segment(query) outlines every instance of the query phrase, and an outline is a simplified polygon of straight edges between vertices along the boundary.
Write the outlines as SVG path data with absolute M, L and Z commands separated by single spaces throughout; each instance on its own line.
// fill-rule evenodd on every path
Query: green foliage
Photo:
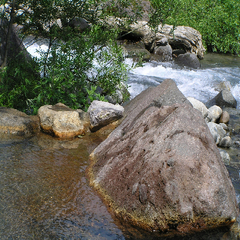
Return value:
M 86 109 L 92 100 L 97 99 L 103 100 L 105 95 L 112 95 L 121 81 L 126 81 L 128 68 L 123 62 L 122 49 L 115 43 L 118 36 L 116 29 L 104 29 L 101 25 L 102 21 L 105 17 L 104 4 L 107 2 L 94 0 L 68 1 L 63 0 L 55 1 L 51 0 L 45 1 L 35 1 L 18 1 L 24 3 L 25 10 L 19 15 L 15 13 L 14 21 L 23 24 L 23 33 L 27 35 L 30 34 L 48 39 L 49 44 L 47 52 L 41 52 L 41 58 L 34 62 L 34 68 L 29 62 L 23 61 L 21 65 L 13 59 L 9 65 L 1 71 L 1 82 L 3 83 L 0 88 L 1 105 L 14 108 L 35 114 L 40 106 L 47 104 L 54 104 L 61 102 L 73 108 L 79 108 Z M 74 18 L 79 16 L 84 17 L 92 26 L 83 31 L 72 27 L 69 24 Z M 56 20 L 60 18 L 63 26 L 59 26 Z M 101 88 L 101 94 L 95 92 L 97 87 Z M 24 68 L 31 69 L 31 75 L 28 74 Z M 6 13 L 2 18 L 7 18 L 9 17 Z M 16 9 L 22 8 L 19 4 Z
M 160 23 L 163 24 L 165 24 L 167 20 L 171 17 L 177 16 L 176 15 L 177 10 L 178 12 L 179 1 L 175 0 L 150 0 L 151 3 L 153 8 L 152 14 L 150 16 L 150 23 L 153 27 L 157 27 Z
M 104 101 L 106 101 L 105 97 L 100 95 L 100 94 L 96 92 L 97 90 L 97 86 L 91 86 L 91 87 L 90 89 L 86 89 L 88 95 L 88 99 L 90 103 L 91 102 L 95 100 Z
M 153 6 L 156 10 L 152 16 L 152 23 L 156 25 L 156 19 L 163 20 L 158 22 L 163 22 L 174 25 L 181 25 L 190 26 L 198 30 L 202 35 L 205 45 L 209 51 L 215 51 L 227 53 L 227 52 L 240 54 L 240 1 L 238 0 L 190 0 L 151 0 Z
M 89 105 L 89 100 L 99 99 L 103 100 L 105 95 L 112 94 L 114 93 L 118 84 L 127 79 L 127 67 L 123 62 L 121 48 L 113 41 L 110 33 L 108 34 L 109 40 L 102 43 L 98 41 L 103 37 L 102 34 L 102 29 L 96 25 L 85 35 L 74 35 L 65 42 L 57 42 L 53 44 L 49 53 L 42 53 L 42 57 L 39 61 L 39 64 L 42 68 L 43 76 L 34 90 L 40 93 L 31 101 L 35 106 L 39 106 L 46 104 L 56 104 L 57 102 L 61 102 L 73 108 L 79 108 L 86 109 Z M 95 91 L 98 85 L 102 90 L 102 95 L 93 92 L 94 89 Z
M 4 67 L 0 72 L 0 105 L 3 106 L 10 107 L 27 111 L 27 107 L 26 103 L 27 99 L 30 99 L 34 97 L 36 93 L 35 94 L 34 88 L 38 83 L 39 79 L 39 75 L 37 73 L 39 70 L 38 65 L 33 61 L 24 61 L 24 56 L 19 57 L 17 56 L 15 61 L 10 61 L 7 67 Z

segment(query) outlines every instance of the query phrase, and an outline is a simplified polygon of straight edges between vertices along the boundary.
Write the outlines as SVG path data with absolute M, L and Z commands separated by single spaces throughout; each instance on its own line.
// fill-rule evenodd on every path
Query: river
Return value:
M 193 97 L 205 103 L 210 99 L 217 95 L 222 88 L 223 81 L 227 87 L 231 90 L 238 103 L 240 103 L 240 58 L 236 56 L 230 56 L 211 53 L 205 55 L 204 59 L 201 62 L 201 69 L 193 70 L 180 67 L 173 63 L 160 63 L 154 62 L 146 63 L 141 67 L 136 68 L 131 71 L 129 81 L 131 97 L 134 97 L 149 86 L 155 86 L 167 78 L 172 78 L 186 97 Z
M 9 139 L 0 138 L 0 239 L 107 239 L 116 240 L 133 239 L 131 233 L 124 230 L 119 222 L 113 218 L 94 190 L 89 187 L 85 172 L 88 165 L 88 155 L 103 139 L 96 135 L 70 141 L 64 141 L 58 140 L 44 134 L 40 134 L 28 139 L 15 138 Z M 191 96 L 204 102 L 215 96 L 222 87 L 222 81 L 229 87 L 240 105 L 240 58 L 236 57 L 216 54 L 207 54 L 202 62 L 202 68 L 197 70 L 183 69 L 171 63 L 146 63 L 141 67 L 133 69 L 129 74 L 129 89 L 132 98 L 148 87 L 157 85 L 166 78 L 173 78 L 182 92 L 187 96 Z M 236 191 L 238 203 L 240 199 L 240 161 L 237 148 L 234 151 L 234 161 L 226 164 Z M 216 231 L 210 238 L 202 235 L 202 239 L 232 239 L 229 232 L 223 233 L 220 238 Z

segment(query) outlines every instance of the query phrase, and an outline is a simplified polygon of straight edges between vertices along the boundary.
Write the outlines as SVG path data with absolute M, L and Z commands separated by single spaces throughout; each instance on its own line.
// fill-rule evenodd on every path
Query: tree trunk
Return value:
M 10 15 L 10 21 L 8 23 L 7 33 L 6 38 L 6 42 L 4 56 L 2 63 L 0 68 L 2 69 L 3 68 L 6 66 L 7 66 L 8 58 L 8 52 L 10 44 L 10 39 L 12 32 L 12 27 L 14 22 L 15 14 L 15 0 L 13 0 L 12 3 Z

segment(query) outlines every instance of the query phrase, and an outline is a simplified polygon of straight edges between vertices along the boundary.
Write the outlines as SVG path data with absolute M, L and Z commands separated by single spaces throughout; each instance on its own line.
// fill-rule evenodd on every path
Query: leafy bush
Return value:
M 37 73 L 39 70 L 38 64 L 34 61 L 24 61 L 24 57 L 18 58 L 17 55 L 15 61 L 9 61 L 8 66 L 1 69 L 0 74 L 0 106 L 4 106 L 19 109 L 27 112 L 27 107 L 26 100 L 34 97 L 36 93 L 34 90 L 35 87 L 38 83 L 40 78 Z
M 41 58 L 32 63 L 25 61 L 19 62 L 15 59 L 11 59 L 6 67 L 2 66 L 1 70 L 0 103 L 3 106 L 12 107 L 26 112 L 35 114 L 40 106 L 47 104 L 54 104 L 61 102 L 73 108 L 78 108 L 87 109 L 91 99 L 99 99 L 103 100 L 105 95 L 112 95 L 121 81 L 126 81 L 128 68 L 123 61 L 122 52 L 122 48 L 116 44 L 117 35 L 117 29 L 105 29 L 101 25 L 102 21 L 105 17 L 104 8 L 104 1 L 80 1 L 76 0 L 68 1 L 57 1 L 50 0 L 41 2 L 37 1 L 18 1 L 19 5 L 14 0 L 9 6 L 10 11 L 0 16 L 9 22 L 8 26 L 10 30 L 13 23 L 16 22 L 23 24 L 23 34 L 32 34 L 43 37 L 49 41 L 48 52 L 41 52 Z M 70 25 L 71 21 L 79 16 L 85 17 L 91 27 L 81 30 Z M 102 89 L 101 94 L 92 92 L 98 87 Z M 56 19 L 61 19 L 62 27 L 57 24 Z M 23 13 L 19 15 L 18 10 L 24 6 Z M 30 72 L 25 70 L 31 68 Z
M 226 53 L 228 52 L 236 54 L 240 53 L 240 0 L 197 0 L 151 0 L 154 8 L 156 9 L 152 19 L 152 23 L 158 16 L 159 21 L 164 21 L 169 24 L 176 25 L 183 25 L 192 27 L 198 30 L 202 35 L 204 43 L 209 51 L 216 51 Z
M 86 109 L 91 101 L 95 99 L 103 100 L 105 95 L 114 94 L 116 87 L 122 81 L 126 81 L 128 67 L 124 63 L 122 57 L 122 49 L 112 40 L 112 36 L 108 33 L 109 40 L 103 43 L 99 41 L 102 30 L 99 26 L 94 26 L 87 35 L 75 35 L 69 38 L 67 42 L 62 42 L 53 44 L 49 53 L 42 53 L 42 57 L 39 62 L 43 76 L 33 90 L 38 93 L 34 98 L 29 100 L 33 105 L 39 107 L 44 104 L 54 104 L 58 102 L 61 102 L 73 108 L 79 108 Z M 102 95 L 92 92 L 98 85 L 102 90 Z

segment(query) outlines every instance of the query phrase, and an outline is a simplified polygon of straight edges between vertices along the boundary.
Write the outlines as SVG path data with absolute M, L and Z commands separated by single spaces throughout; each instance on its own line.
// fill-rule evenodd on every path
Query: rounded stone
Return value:
M 222 138 L 218 145 L 220 146 L 218 147 L 228 148 L 232 146 L 232 141 L 230 137 L 231 136 L 224 136 L 226 137 Z
M 156 59 L 159 61 L 165 62 L 167 61 L 171 61 L 172 59 L 172 49 L 170 45 L 168 44 L 164 45 L 166 46 L 156 46 L 154 50 L 154 54 L 156 55 Z
M 190 53 L 186 53 L 184 54 L 180 54 L 175 60 L 175 61 L 178 65 L 187 67 L 195 69 L 200 68 L 201 66 L 200 62 L 196 54 Z
M 222 114 L 222 110 L 219 106 L 215 105 L 213 106 L 208 109 L 209 113 L 209 114 L 211 117 L 211 121 L 213 122 L 217 122 L 217 121 L 220 117 Z
M 230 118 L 230 116 L 228 112 L 227 111 L 223 111 L 220 118 L 219 122 L 221 123 L 225 123 L 225 124 L 229 122 Z
M 192 97 L 188 97 L 187 99 L 189 100 L 193 107 L 201 112 L 204 118 L 208 115 L 208 110 L 204 104 L 200 101 Z
M 219 149 L 220 154 L 224 163 L 228 165 L 230 162 L 230 156 L 229 155 L 225 150 Z

